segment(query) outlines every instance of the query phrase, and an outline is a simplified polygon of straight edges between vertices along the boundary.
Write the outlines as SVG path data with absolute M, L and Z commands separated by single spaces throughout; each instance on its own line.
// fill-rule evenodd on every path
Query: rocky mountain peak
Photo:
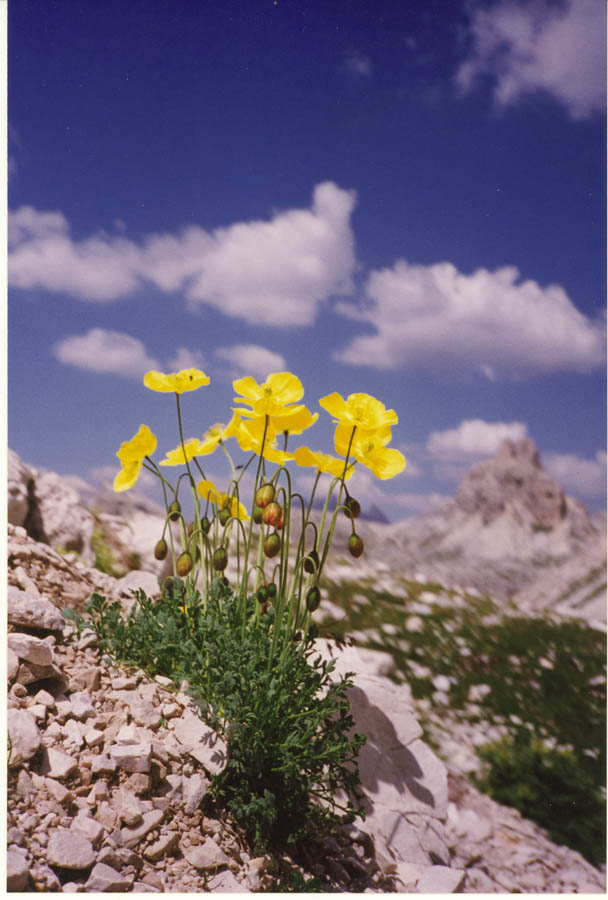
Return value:
M 518 441 L 505 440 L 494 458 L 480 462 L 471 469 L 460 485 L 455 500 L 458 507 L 467 514 L 481 513 L 484 524 L 488 524 L 509 509 L 523 522 L 545 528 L 553 528 L 568 514 L 568 501 L 562 489 L 542 468 L 538 450 L 532 439 L 526 438 Z

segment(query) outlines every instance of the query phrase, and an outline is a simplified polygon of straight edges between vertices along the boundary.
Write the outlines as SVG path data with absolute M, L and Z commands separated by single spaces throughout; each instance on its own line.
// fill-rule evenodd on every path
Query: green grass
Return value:
M 499 802 L 511 805 L 542 826 L 557 840 L 577 849 L 596 865 L 605 860 L 605 824 L 604 795 L 606 763 L 606 635 L 578 621 L 559 621 L 502 614 L 490 598 L 442 591 L 440 585 L 403 581 L 403 597 L 354 585 L 326 585 L 330 600 L 349 613 L 343 621 L 323 624 L 320 632 L 343 636 L 356 630 L 369 636 L 364 646 L 390 653 L 394 663 L 392 677 L 398 682 L 407 682 L 415 698 L 427 698 L 435 705 L 433 678 L 443 674 L 451 679 L 446 701 L 451 714 L 464 721 L 501 725 L 507 735 L 502 742 L 479 749 L 487 775 L 478 783 Z M 486 685 L 486 694 L 471 705 L 469 692 L 476 685 Z M 417 630 L 408 630 L 407 624 L 415 614 Z

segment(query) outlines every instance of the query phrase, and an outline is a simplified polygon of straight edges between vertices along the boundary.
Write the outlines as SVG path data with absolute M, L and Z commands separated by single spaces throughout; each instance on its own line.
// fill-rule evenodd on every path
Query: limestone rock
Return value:
M 173 732 L 175 736 L 186 749 L 188 753 L 196 759 L 212 774 L 219 774 L 224 768 L 227 758 L 226 754 L 227 750 L 225 743 L 212 729 L 203 722 L 201 718 L 189 710 L 185 710 L 181 718 L 175 721 Z
M 95 852 L 90 841 L 69 830 L 61 828 L 51 834 L 48 842 L 47 851 L 48 862 L 53 866 L 76 870 L 83 870 L 89 868 L 95 860 Z
M 103 863 L 97 863 L 92 870 L 85 887 L 87 892 L 95 893 L 106 892 L 124 892 L 129 889 L 133 881 L 133 877 L 124 877 L 117 871 L 111 867 Z
M 202 870 L 211 870 L 228 864 L 229 858 L 213 839 L 207 837 L 201 845 L 188 846 L 180 842 L 180 848 L 185 858 L 194 868 Z
M 420 893 L 455 893 L 461 891 L 465 880 L 466 874 L 463 870 L 456 869 L 443 866 L 435 865 L 426 870 L 417 883 L 417 891 Z
M 25 761 L 32 758 L 41 746 L 42 736 L 34 718 L 29 711 L 18 709 L 8 709 L 7 716 L 8 737 L 10 741 L 8 762 L 10 767 L 15 767 L 20 765 Z
M 27 854 L 24 850 L 18 849 L 13 847 L 9 847 L 6 858 L 7 874 L 7 891 L 12 892 L 20 892 L 25 890 L 29 879 L 29 866 Z
M 61 632 L 65 626 L 65 620 L 59 611 L 49 600 L 36 596 L 32 596 L 20 590 L 16 586 L 8 584 L 8 622 L 17 627 L 23 626 L 46 631 Z

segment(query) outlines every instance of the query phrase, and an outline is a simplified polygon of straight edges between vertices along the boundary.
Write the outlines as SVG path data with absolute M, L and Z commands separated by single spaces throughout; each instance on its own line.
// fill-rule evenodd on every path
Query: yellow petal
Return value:
M 215 485 L 210 480 L 202 480 L 197 483 L 196 490 L 203 499 L 208 499 L 212 502 L 218 504 L 219 493 Z
M 304 467 L 314 467 L 320 472 L 338 477 L 343 477 L 346 461 L 318 451 L 312 451 L 306 446 L 297 449 L 294 453 L 294 459 L 297 464 Z M 346 471 L 345 477 L 347 481 L 352 476 L 354 469 L 350 467 Z
M 142 463 L 139 461 L 124 464 L 120 472 L 115 476 L 112 489 L 116 492 L 121 492 L 131 489 L 137 482 Z
M 363 464 L 373 472 L 376 476 L 382 480 L 390 479 L 401 472 L 405 468 L 406 464 L 405 458 L 401 452 L 392 448 L 381 448 L 371 452 L 359 460 Z
M 165 459 L 158 464 L 165 466 L 175 466 L 185 464 L 185 460 L 189 461 L 195 456 L 199 455 L 201 444 L 197 438 L 192 438 L 184 443 L 184 449 L 181 445 L 167 453 Z M 185 459 L 184 456 L 184 450 L 185 448 Z
M 150 389 L 159 392 L 172 392 L 180 394 L 187 391 L 193 390 L 210 383 L 209 377 L 201 370 L 194 368 L 188 368 L 175 373 L 166 374 L 153 370 L 149 371 L 144 377 L 144 385 Z
M 128 441 L 122 443 L 119 450 L 116 454 L 122 463 L 134 462 L 142 460 L 147 456 L 151 455 L 155 451 L 157 443 L 157 439 L 148 426 L 142 424 L 139 428 L 138 432 Z
M 290 415 L 272 416 L 272 425 L 277 433 L 287 431 L 291 434 L 297 435 L 313 425 L 318 420 L 318 413 L 313 414 L 303 405 L 299 405 L 290 409 Z

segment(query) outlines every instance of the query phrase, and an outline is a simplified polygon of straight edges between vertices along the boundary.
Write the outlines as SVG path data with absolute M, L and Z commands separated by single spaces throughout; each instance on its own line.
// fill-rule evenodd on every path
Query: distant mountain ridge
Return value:
M 476 463 L 464 477 L 454 498 L 431 512 L 388 526 L 366 523 L 358 527 L 367 549 L 360 561 L 349 561 L 353 579 L 361 577 L 366 566 L 385 579 L 422 575 L 443 583 L 471 587 L 525 610 L 552 608 L 559 614 L 578 615 L 598 623 L 605 620 L 606 522 L 603 516 L 590 517 L 582 503 L 566 495 L 561 486 L 543 469 L 537 448 L 530 438 L 504 441 L 495 457 Z M 348 526 L 341 522 L 339 534 L 348 535 Z

